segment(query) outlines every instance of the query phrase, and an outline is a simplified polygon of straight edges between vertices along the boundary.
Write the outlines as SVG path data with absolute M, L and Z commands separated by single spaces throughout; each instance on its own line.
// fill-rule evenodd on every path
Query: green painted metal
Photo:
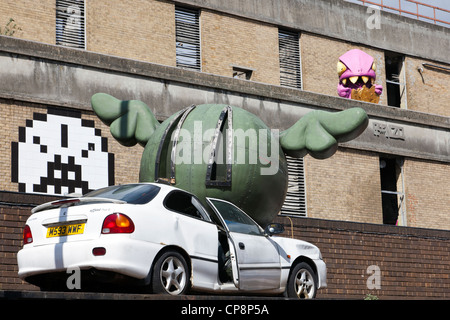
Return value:
M 368 124 L 368 117 L 365 111 L 360 108 L 352 108 L 342 111 L 332 113 L 318 110 L 312 111 L 304 116 L 291 127 L 280 134 L 280 143 L 286 154 L 295 157 L 302 157 L 309 153 L 314 157 L 320 159 L 324 159 L 333 155 L 336 151 L 338 146 L 338 142 L 344 142 L 352 140 L 361 134 L 366 128 Z
M 123 101 L 104 93 L 98 93 L 92 96 L 91 101 L 94 110 L 98 116 L 106 125 L 110 126 L 111 133 L 117 141 L 126 146 L 132 146 L 138 143 L 144 146 L 147 142 L 155 130 L 159 125 L 159 123 L 147 105 L 141 101 L 135 100 Z
M 285 153 L 297 157 L 308 154 L 321 159 L 329 157 L 336 151 L 338 142 L 347 141 L 356 137 L 367 127 L 368 119 L 363 109 L 356 108 L 334 113 L 319 111 L 311 111 L 290 128 L 278 134 L 269 129 L 257 116 L 239 107 L 216 104 L 207 104 L 189 107 L 178 112 L 159 124 L 148 106 L 138 100 L 122 101 L 101 92 L 93 96 L 91 101 L 93 109 L 100 119 L 110 126 L 112 135 L 123 145 L 129 146 L 139 143 L 145 146 L 141 161 L 139 180 L 144 183 L 157 181 L 171 184 L 195 194 L 200 200 L 205 201 L 205 197 L 221 198 L 232 202 L 244 210 L 263 226 L 271 222 L 281 209 L 287 190 L 288 174 Z

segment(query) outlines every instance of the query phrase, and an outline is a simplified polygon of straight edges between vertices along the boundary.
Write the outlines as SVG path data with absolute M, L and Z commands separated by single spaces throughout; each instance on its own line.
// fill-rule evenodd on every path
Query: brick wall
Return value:
M 204 9 L 201 14 L 202 70 L 204 72 L 231 77 L 233 73 L 232 65 L 246 68 L 253 69 L 251 80 L 271 84 L 279 85 L 280 80 L 278 46 L 278 27 L 269 25 L 222 14 L 215 13 Z
M 377 77 L 375 83 L 380 84 L 385 88 L 384 51 L 378 50 L 367 47 L 359 46 L 351 43 L 307 33 L 302 33 L 301 38 L 301 52 L 302 68 L 303 90 L 334 96 L 338 96 L 337 89 L 339 78 L 336 70 L 336 66 L 340 56 L 352 49 L 360 49 L 373 57 L 377 66 L 376 75 Z M 380 97 L 380 104 L 387 105 L 387 99 L 384 92 Z
M 375 295 L 381 299 L 444 299 L 450 297 L 450 280 L 448 276 L 448 270 L 450 266 L 450 231 L 411 228 L 306 218 L 292 218 L 279 216 L 277 220 L 285 225 L 286 231 L 282 236 L 297 238 L 311 242 L 319 247 L 327 265 L 328 279 L 328 288 L 319 291 L 318 298 L 340 298 L 363 299 L 369 294 Z M 17 276 L 17 267 L 16 254 L 21 249 L 23 227 L 33 205 L 52 200 L 56 197 L 5 192 L 0 192 L 0 290 L 38 290 L 38 288 L 21 281 Z M 380 270 L 380 290 L 375 286 L 379 283 L 373 281 L 374 267 Z
M 446 203 L 450 197 L 449 179 L 442 178 L 450 175 L 450 165 L 436 162 L 414 159 L 406 159 L 404 166 L 406 202 L 406 210 L 408 226 L 424 228 L 450 229 L 450 223 L 448 217 L 450 211 Z
M 2 7 L 0 11 L 0 26 L 2 30 L 11 17 L 15 20 L 15 22 L 22 30 L 15 33 L 13 36 L 18 38 L 36 41 L 51 44 L 56 44 L 56 23 L 55 0 L 44 0 L 40 1 L 28 0 L 19 1 L 11 0 L 2 0 Z
M 137 0 L 139 1 L 87 1 L 87 24 L 86 28 L 87 36 L 87 50 L 101 53 L 172 66 L 176 66 L 175 37 L 175 19 L 174 4 L 160 1 Z
M 390 226 L 386 225 L 370 224 L 303 218 L 278 217 L 277 220 L 285 225 L 285 232 L 282 236 L 302 239 L 317 245 L 321 250 L 323 258 L 327 265 L 328 281 L 328 288 L 318 291 L 318 298 L 334 298 L 363 299 L 369 294 L 374 295 L 381 299 L 448 299 L 450 295 L 450 279 L 448 273 L 450 265 L 450 231 Z M 375 277 L 376 270 L 381 271 L 378 284 Z
M 318 160 L 309 156 L 305 157 L 305 163 L 307 206 L 307 215 L 312 218 L 342 220 L 359 222 L 378 223 L 383 223 L 381 203 L 381 194 L 379 160 L 377 154 L 341 148 L 331 157 L 324 160 Z
M 18 270 L 17 265 L 17 259 L 16 255 L 22 246 L 22 236 L 23 228 L 33 206 L 57 199 L 59 197 L 55 197 L 40 195 L 26 195 L 18 193 L 1 191 L 0 194 L 0 290 L 36 290 L 36 287 L 20 280 L 17 275 Z
M 140 0 L 131 2 L 115 1 L 86 1 L 86 50 L 172 66 L 176 66 L 174 1 L 152 1 Z M 251 80 L 275 85 L 279 85 L 278 34 L 278 26 L 214 11 L 203 9 L 201 13 L 201 35 L 202 71 L 225 76 L 232 76 L 232 65 L 254 69 Z M 301 50 L 303 90 L 335 96 L 338 79 L 336 72 L 336 65 L 339 56 L 351 49 L 358 48 L 373 56 L 377 65 L 377 83 L 382 85 L 386 90 L 384 50 L 297 30 L 301 33 Z M 447 105 L 450 98 L 446 85 L 449 78 L 448 72 L 431 68 L 423 67 L 422 62 L 447 66 L 427 60 L 406 56 L 405 61 L 405 71 L 407 87 L 407 108 L 411 110 L 449 116 Z M 14 37 L 55 44 L 55 1 L 15 1 L 7 0 L 0 13 L 0 27 L 4 26 L 12 17 L 22 29 Z M 380 105 L 387 105 L 386 91 L 381 95 Z M 423 68 L 422 74 L 418 72 L 418 68 Z
M 444 70 L 428 67 L 421 65 L 424 63 L 436 65 L 448 68 L 450 66 L 430 61 L 409 57 L 405 57 L 407 92 L 407 105 L 409 110 L 418 111 L 450 117 L 450 112 L 448 105 L 450 98 L 450 91 L 448 87 L 450 76 L 449 72 Z M 422 67 L 422 72 L 417 71 Z

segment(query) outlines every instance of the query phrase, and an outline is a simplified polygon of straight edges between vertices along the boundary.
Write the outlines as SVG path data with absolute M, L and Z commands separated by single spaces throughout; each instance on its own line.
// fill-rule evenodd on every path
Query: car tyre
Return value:
M 190 272 L 185 258 L 179 253 L 175 251 L 167 251 L 160 256 L 154 266 L 154 269 L 152 277 L 152 287 L 153 293 L 160 294 L 181 295 L 186 293 L 190 286 Z
M 310 266 L 310 265 L 305 262 L 300 262 L 294 266 L 289 277 L 287 285 L 286 292 L 287 297 L 291 298 L 304 299 L 312 299 L 316 296 L 317 290 L 317 282 L 318 284 L 317 276 Z

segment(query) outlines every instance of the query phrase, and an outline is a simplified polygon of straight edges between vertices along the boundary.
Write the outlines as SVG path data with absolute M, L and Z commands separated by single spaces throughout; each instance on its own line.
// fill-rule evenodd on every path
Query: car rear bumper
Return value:
M 75 268 L 82 270 L 94 268 L 95 269 L 117 273 L 138 279 L 144 279 L 149 273 L 152 262 L 162 245 L 130 239 L 129 235 L 108 235 L 95 240 L 70 242 L 66 242 L 37 246 L 26 245 L 23 249 L 18 252 L 17 257 L 18 265 L 19 269 L 18 274 L 21 279 L 26 279 L 31 276 L 42 274 L 66 272 Z M 94 248 L 105 248 L 106 251 L 104 255 L 96 256 L 92 253 Z

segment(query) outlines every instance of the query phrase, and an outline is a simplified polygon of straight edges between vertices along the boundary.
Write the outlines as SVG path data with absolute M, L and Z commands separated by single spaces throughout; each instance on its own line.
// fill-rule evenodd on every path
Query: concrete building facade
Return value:
M 225 103 L 238 106 L 256 114 L 271 128 L 284 130 L 310 110 L 340 111 L 353 107 L 363 107 L 369 115 L 369 126 L 361 136 L 340 146 L 336 154 L 325 161 L 307 156 L 293 165 L 301 168 L 300 173 L 291 173 L 290 192 L 301 203 L 281 213 L 290 218 L 306 218 L 446 230 L 450 229 L 449 201 L 450 197 L 450 90 L 449 29 L 385 12 L 380 13 L 380 28 L 370 28 L 366 22 L 373 13 L 365 7 L 339 0 L 321 1 L 243 1 L 193 0 L 168 1 L 148 0 L 124 1 L 83 0 L 61 1 L 6 1 L 0 15 L 0 28 L 12 18 L 19 28 L 12 37 L 0 36 L 0 101 L 2 134 L 0 172 L 0 193 L 20 195 L 20 199 L 40 195 L 61 197 L 70 192 L 80 192 L 104 185 L 138 181 L 139 166 L 143 148 L 139 146 L 128 148 L 117 143 L 105 125 L 91 112 L 90 97 L 97 92 L 105 92 L 124 100 L 135 99 L 145 101 L 161 121 L 190 104 Z M 338 97 L 336 63 L 343 53 L 356 47 L 373 56 L 377 66 L 377 82 L 385 88 L 378 105 Z M 285 60 L 286 44 L 295 51 L 294 60 Z M 9 231 L 22 232 L 15 227 Z
M 369 29 L 366 24 L 370 14 L 363 7 L 340 1 L 312 3 L 308 1 L 284 2 L 278 5 L 269 1 L 260 7 L 251 1 L 244 4 L 209 1 L 204 5 L 193 1 L 146 1 L 113 3 L 102 1 L 72 1 L 72 6 L 82 7 L 81 16 L 75 23 L 82 24 L 83 40 L 81 44 L 82 50 L 173 67 L 177 67 L 177 21 L 183 23 L 183 18 L 175 18 L 176 9 L 197 15 L 199 63 L 198 71 L 228 78 L 243 73 L 248 81 L 280 86 L 280 32 L 287 31 L 298 37 L 300 81 L 296 89 L 336 97 L 337 74 L 334 67 L 340 55 L 353 48 L 359 48 L 373 56 L 377 66 L 377 81 L 385 87 L 378 108 L 381 113 L 390 109 L 388 98 L 392 91 L 401 90 L 401 101 L 389 101 L 398 107 L 396 119 L 408 119 L 409 115 L 401 110 L 415 111 L 414 116 L 439 117 L 438 126 L 426 133 L 428 137 L 419 142 L 402 126 L 396 126 L 388 121 L 371 123 L 372 134 L 380 140 L 352 150 L 343 145 L 334 157 L 325 161 L 318 161 L 308 156 L 304 159 L 305 209 L 307 217 L 376 223 L 383 223 L 380 162 L 385 164 L 384 157 L 390 159 L 387 164 L 394 167 L 393 178 L 386 172 L 386 179 L 396 180 L 396 187 L 386 191 L 397 192 L 400 218 L 393 222 L 401 225 L 449 229 L 445 200 L 449 191 L 443 178 L 449 174 L 448 103 L 450 96 L 445 84 L 449 81 L 448 56 L 444 48 L 448 45 L 448 29 L 385 13 L 380 15 L 381 29 Z M 27 11 L 21 10 L 21 5 L 11 1 L 1 13 L 0 20 L 5 21 L 12 16 L 20 29 L 14 37 L 55 45 L 57 25 L 62 23 L 54 17 L 66 2 L 44 1 L 37 5 L 29 5 Z M 122 170 L 120 161 L 116 160 L 115 176 L 123 178 L 114 182 L 136 181 L 138 176 L 127 169 Z M 426 156 L 419 156 L 421 149 L 433 135 L 439 135 L 436 147 Z M 4 173 L 2 184 L 2 190 L 21 191 Z M 22 115 L 31 111 L 29 107 L 5 106 L 5 112 L 10 107 L 20 120 Z M 387 65 L 396 64 L 398 85 L 392 85 Z M 4 119 L 11 128 L 8 137 L 17 136 L 20 123 Z M 124 99 L 132 99 L 142 94 L 126 83 L 129 89 Z M 118 149 L 114 154 L 116 158 L 126 158 L 131 149 Z M 414 186 L 427 186 L 426 181 L 416 180 L 421 176 L 428 176 L 430 188 L 419 187 L 420 194 Z M 273 128 L 287 127 L 289 122 L 273 121 Z M 325 15 L 324 21 L 312 21 L 309 16 Z M 421 129 L 438 124 L 431 117 Z M 70 6 L 65 6 L 67 23 L 70 23 Z M 349 11 L 353 13 L 353 26 L 346 18 Z M 157 113 L 161 121 L 171 114 Z M 381 41 L 380 32 L 391 34 Z M 9 172 L 9 163 L 3 163 L 4 171 Z M 400 133 L 397 137 L 389 136 L 390 131 Z M 339 190 L 339 197 L 327 190 Z M 158 113 L 158 100 L 152 105 Z M 412 124 L 411 131 L 416 131 L 417 122 Z M 435 189 L 440 180 L 444 185 Z M 424 199 L 443 199 L 436 202 Z M 360 167 L 355 176 L 355 165 Z M 336 105 L 345 103 L 338 99 Z M 87 117 L 92 117 L 87 107 Z M 74 46 L 70 42 L 62 46 Z M 434 50 L 428 48 L 433 42 Z M 109 144 L 115 145 L 110 137 Z M 359 20 L 359 28 L 354 20 Z

